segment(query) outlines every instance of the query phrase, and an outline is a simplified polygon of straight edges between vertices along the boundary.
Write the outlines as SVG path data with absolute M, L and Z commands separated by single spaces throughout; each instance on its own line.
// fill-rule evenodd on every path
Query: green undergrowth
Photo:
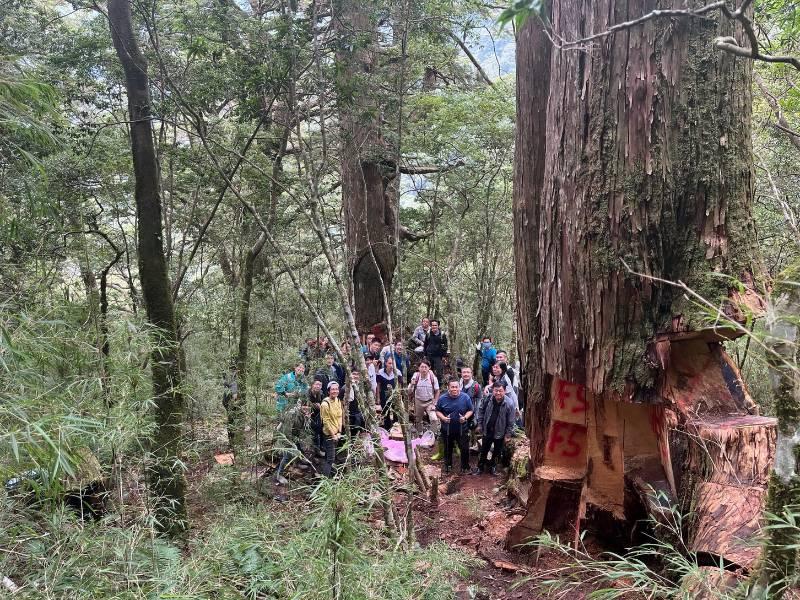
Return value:
M 711 555 L 701 556 L 691 550 L 685 536 L 691 515 L 683 515 L 677 506 L 670 506 L 666 497 L 659 494 L 659 500 L 664 509 L 660 517 L 650 516 L 646 523 L 649 534 L 643 543 L 630 547 L 621 553 L 605 552 L 598 554 L 587 549 L 582 537 L 578 548 L 545 531 L 532 543 L 542 551 L 552 553 L 558 557 L 558 566 L 523 579 L 517 584 L 533 580 L 546 598 L 569 598 L 579 596 L 591 600 L 610 600 L 630 598 L 642 598 L 672 600 L 691 600 L 698 597 L 713 600 L 761 599 L 780 598 L 788 589 L 796 589 L 799 580 L 795 575 L 772 582 L 763 595 L 754 594 L 752 579 L 730 569 L 718 557 L 716 563 Z M 800 507 L 789 506 L 779 514 L 766 514 L 765 532 L 776 529 L 786 533 L 786 539 L 796 539 L 800 528 Z M 753 546 L 767 543 L 760 535 L 740 543 Z M 783 549 L 796 552 L 797 546 L 790 543 Z
M 238 598 L 355 599 L 454 598 L 454 577 L 465 574 L 466 560 L 441 543 L 405 551 L 385 534 L 376 513 L 372 473 L 358 468 L 336 480 L 323 480 L 303 499 L 280 505 L 242 502 L 220 506 L 202 530 L 196 528 L 181 546 L 155 536 L 145 517 L 121 527 L 116 515 L 99 522 L 81 522 L 70 509 L 42 512 L 22 508 L 6 498 L 0 518 L 0 528 L 4 533 L 0 548 L 0 571 L 20 586 L 17 598 Z

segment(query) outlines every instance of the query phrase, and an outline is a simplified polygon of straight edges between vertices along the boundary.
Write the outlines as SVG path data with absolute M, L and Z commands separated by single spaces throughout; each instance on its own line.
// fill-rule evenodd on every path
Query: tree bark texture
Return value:
M 374 91 L 380 88 L 376 79 L 377 68 L 375 50 L 377 24 L 373 14 L 374 6 L 353 0 L 337 0 L 334 5 L 334 25 L 338 34 L 337 65 L 337 99 L 340 123 L 340 151 L 343 210 L 349 265 L 352 271 L 355 317 L 360 332 L 366 331 L 386 318 L 381 282 L 391 298 L 392 283 L 397 262 L 398 242 L 396 205 L 398 183 L 390 146 L 382 136 L 380 124 L 382 107 Z
M 133 29 L 129 0 L 108 0 L 108 16 L 113 43 L 124 72 L 130 122 L 130 134 L 135 183 L 135 194 L 137 221 L 139 274 L 148 320 L 154 329 L 155 347 L 150 361 L 153 381 L 155 430 L 151 442 L 152 461 L 148 470 L 156 507 L 155 514 L 158 529 L 174 536 L 186 528 L 185 494 L 186 483 L 180 462 L 180 443 L 185 403 L 180 387 L 181 378 L 175 316 L 162 238 L 162 210 L 158 181 L 158 166 L 152 133 L 147 63 L 139 48 Z
M 539 302 L 543 369 L 599 393 L 611 388 L 627 399 L 645 399 L 655 388 L 657 368 L 646 356 L 648 342 L 655 333 L 699 328 L 696 308 L 687 304 L 681 291 L 628 273 L 621 260 L 637 272 L 684 283 L 712 302 L 719 302 L 731 292 L 731 281 L 713 275 L 724 274 L 752 283 L 756 252 L 754 226 L 750 206 L 753 190 L 751 146 L 751 62 L 715 50 L 712 41 L 717 36 L 744 37 L 728 20 L 704 19 L 655 20 L 599 41 L 589 52 L 552 51 L 546 133 L 547 153 L 540 210 L 539 264 L 541 297 Z M 685 8 L 683 0 L 653 0 L 632 4 L 612 1 L 560 0 L 552 3 L 552 28 L 562 39 L 576 39 L 656 9 Z
M 718 36 L 744 37 L 736 25 L 722 18 L 657 19 L 599 40 L 582 50 L 543 50 L 548 41 L 532 18 L 520 32 L 517 55 L 518 111 L 514 207 L 519 346 L 523 369 L 534 477 L 529 494 L 528 514 L 508 539 L 512 546 L 542 528 L 576 531 L 602 512 L 623 523 L 629 517 L 626 484 L 640 480 L 693 501 L 725 466 L 724 462 L 700 473 L 684 461 L 690 449 L 674 454 L 669 433 L 674 428 L 689 429 L 695 419 L 722 415 L 746 417 L 755 410 L 739 374 L 721 347 L 722 334 L 712 332 L 682 290 L 647 277 L 683 282 L 715 305 L 722 303 L 728 316 L 740 319 L 745 309 L 760 307 L 752 286 L 760 273 L 751 208 L 753 181 L 750 133 L 751 109 L 750 62 L 715 50 L 712 40 Z M 647 0 L 643 3 L 623 3 L 612 0 L 553 0 L 548 7 L 553 39 L 576 40 L 657 9 L 686 8 L 681 0 Z M 713 427 L 736 430 L 742 440 L 751 426 L 719 422 Z M 757 424 L 767 440 L 774 421 Z M 770 460 L 774 445 L 765 447 L 764 460 Z M 745 283 L 742 292 L 730 278 Z M 687 367 L 680 362 L 687 357 L 695 362 Z

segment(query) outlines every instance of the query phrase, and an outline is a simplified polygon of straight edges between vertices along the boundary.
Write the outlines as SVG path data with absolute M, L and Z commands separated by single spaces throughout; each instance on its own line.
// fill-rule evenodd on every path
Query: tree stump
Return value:
M 621 401 L 611 395 L 591 395 L 584 387 L 554 377 L 550 390 L 551 421 L 541 464 L 536 467 L 529 491 L 527 516 L 509 533 L 508 546 L 517 546 L 544 529 L 577 535 L 587 514 L 604 514 L 623 524 L 634 520 L 631 512 L 642 506 L 658 523 L 669 516 L 671 505 L 694 515 L 688 523 L 689 548 L 716 562 L 752 569 L 761 549 L 750 541 L 757 534 L 776 441 L 775 419 L 749 414 L 755 408 L 737 369 L 718 342 L 701 336 L 677 341 L 661 348 L 664 368 L 658 404 L 638 404 Z M 634 492 L 636 502 L 634 506 L 626 489 Z

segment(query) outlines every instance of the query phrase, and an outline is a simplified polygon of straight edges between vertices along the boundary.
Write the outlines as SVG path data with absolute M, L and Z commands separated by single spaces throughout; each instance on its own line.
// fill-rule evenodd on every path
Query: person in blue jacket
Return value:
M 302 361 L 295 364 L 294 370 L 283 375 L 275 385 L 275 391 L 277 395 L 276 402 L 276 407 L 279 412 L 283 412 L 290 403 L 294 404 L 300 399 L 305 397 L 308 392 L 308 386 L 304 378 L 305 365 Z
M 484 336 L 476 348 L 481 357 L 481 367 L 482 381 L 484 385 L 488 384 L 491 367 L 495 364 L 497 355 L 497 350 L 493 347 L 491 337 L 488 336 Z

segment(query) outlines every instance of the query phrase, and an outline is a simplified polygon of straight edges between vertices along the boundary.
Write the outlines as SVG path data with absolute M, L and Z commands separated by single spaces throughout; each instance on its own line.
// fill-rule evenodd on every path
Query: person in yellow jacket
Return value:
M 328 383 L 328 397 L 323 400 L 321 404 L 320 411 L 323 427 L 323 442 L 325 455 L 324 462 L 322 466 L 322 474 L 328 477 L 331 477 L 336 455 L 336 447 L 338 442 L 342 439 L 343 423 L 343 410 L 341 401 L 339 398 L 339 384 L 335 380 Z

